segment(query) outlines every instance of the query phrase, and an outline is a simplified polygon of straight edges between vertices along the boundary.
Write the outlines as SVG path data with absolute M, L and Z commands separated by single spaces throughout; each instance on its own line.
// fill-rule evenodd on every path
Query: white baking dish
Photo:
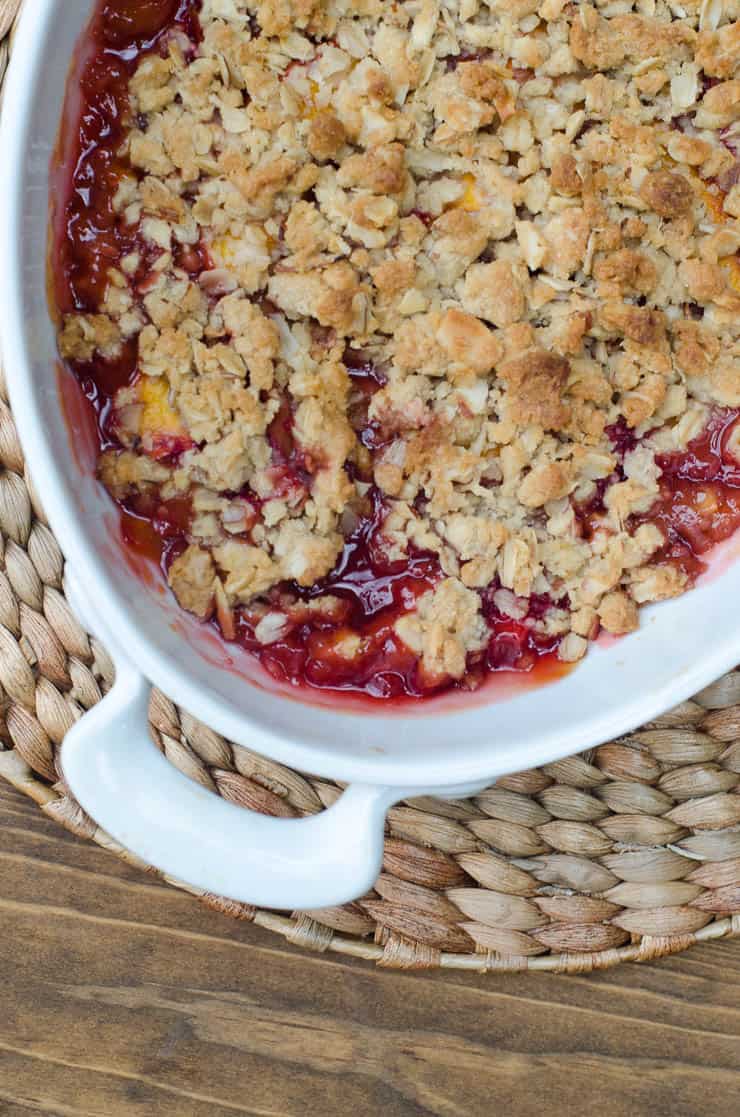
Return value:
M 114 690 L 71 731 L 62 751 L 64 771 L 73 793 L 94 818 L 119 841 L 153 865 L 200 888 L 264 906 L 306 908 L 346 901 L 371 886 L 380 864 L 384 814 L 389 804 L 418 792 L 467 795 L 504 773 L 541 764 L 606 740 L 645 721 L 723 673 L 740 659 L 740 634 L 736 604 L 740 597 L 740 568 L 726 547 L 720 571 L 679 600 L 644 611 L 639 633 L 591 651 L 584 663 L 559 682 L 488 702 L 484 696 L 421 704 L 410 713 L 368 714 L 333 708 L 330 696 L 308 705 L 267 682 L 247 656 L 224 646 L 181 613 L 153 578 L 143 582 L 128 568 L 117 539 L 117 521 L 111 501 L 93 477 L 92 460 L 61 410 L 54 334 L 47 307 L 46 277 L 49 170 L 68 68 L 77 39 L 91 11 L 92 0 L 34 0 L 25 5 L 7 81 L 0 143 L 1 325 L 5 364 L 16 421 L 38 490 L 67 559 L 72 602 L 113 655 L 118 673 Z M 146 711 L 149 683 L 154 683 L 177 702 L 230 739 L 291 766 L 351 784 L 334 808 L 303 822 L 269 819 L 232 806 L 187 780 L 164 760 L 148 738 Z

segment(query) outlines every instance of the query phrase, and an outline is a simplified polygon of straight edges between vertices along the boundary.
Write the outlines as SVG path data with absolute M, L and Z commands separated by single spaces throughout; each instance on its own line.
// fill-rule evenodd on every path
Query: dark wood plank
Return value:
M 505 1111 L 518 1117 L 596 1112 L 616 1117 L 699 1117 L 740 1112 L 740 941 L 711 944 L 651 966 L 623 966 L 607 973 L 567 978 L 550 975 L 407 974 L 383 971 L 341 957 L 305 954 L 255 927 L 226 919 L 202 908 L 189 897 L 66 833 L 7 787 L 0 792 L 0 1117 L 27 1117 L 31 1114 L 220 1117 L 230 1114 L 433 1115 L 459 1117 Z

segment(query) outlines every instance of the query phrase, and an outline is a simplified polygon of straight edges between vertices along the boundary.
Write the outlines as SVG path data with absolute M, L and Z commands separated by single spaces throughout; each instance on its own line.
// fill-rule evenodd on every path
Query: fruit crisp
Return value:
M 122 507 L 129 538 L 155 538 L 170 587 L 181 605 L 256 652 L 273 675 L 314 685 L 418 696 L 453 686 L 476 688 L 493 670 L 529 670 L 541 655 L 576 662 L 599 631 L 624 634 L 638 627 L 638 606 L 682 594 L 704 568 L 701 556 L 740 524 L 740 2 L 736 0 L 405 0 L 121 0 L 98 5 L 81 80 L 82 107 L 64 126 L 79 133 L 55 251 L 60 350 L 98 411 L 101 479 Z

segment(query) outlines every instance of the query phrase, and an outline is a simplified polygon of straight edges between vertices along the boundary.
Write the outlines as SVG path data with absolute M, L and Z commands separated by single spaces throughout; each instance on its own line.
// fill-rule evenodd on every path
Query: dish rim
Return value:
M 37 0 L 22 11 L 6 83 L 0 135 L 3 153 L 0 169 L 0 247 L 4 261 L 0 318 L 6 373 L 15 422 L 41 490 L 48 519 L 77 580 L 105 604 L 106 620 L 95 619 L 96 634 L 127 656 L 154 685 L 228 738 L 256 749 L 291 767 L 341 779 L 400 785 L 468 783 L 499 773 L 545 764 L 622 734 L 696 692 L 734 666 L 740 658 L 740 633 L 702 648 L 692 666 L 646 696 L 638 696 L 572 725 L 557 725 L 534 740 L 499 742 L 489 759 L 484 753 L 462 762 L 451 748 L 448 760 L 431 771 L 422 750 L 415 761 L 378 755 L 353 756 L 324 750 L 317 744 L 259 724 L 207 691 L 186 666 L 155 647 L 131 619 L 121 590 L 109 573 L 86 532 L 67 481 L 59 474 L 40 413 L 24 326 L 24 292 L 22 242 L 24 163 L 34 144 L 29 130 L 36 88 L 46 52 L 53 18 L 61 6 L 54 0 Z M 421 736 L 425 721 L 441 716 L 434 710 L 414 712 L 403 724 L 417 727 Z M 446 714 L 454 741 L 455 712 Z M 389 716 L 381 709 L 357 717 Z M 636 654 L 625 641 L 626 655 Z M 307 718 L 312 705 L 305 703 Z

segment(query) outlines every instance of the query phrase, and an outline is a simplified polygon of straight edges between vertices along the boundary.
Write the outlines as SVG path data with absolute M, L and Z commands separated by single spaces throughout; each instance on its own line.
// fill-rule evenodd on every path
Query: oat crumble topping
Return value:
M 235 609 L 247 608 L 261 644 L 284 634 L 291 607 L 332 611 L 337 598 L 291 599 L 284 583 L 309 588 L 330 574 L 375 492 L 384 502 L 382 537 L 389 561 L 424 552 L 437 556 L 441 575 L 394 624 L 428 681 L 461 678 L 490 635 L 484 603 L 559 640 L 560 659 L 579 660 L 599 628 L 620 635 L 638 627 L 638 605 L 679 595 L 692 581 L 684 568 L 659 559 L 666 536 L 648 514 L 660 494 L 661 456 L 686 449 L 719 409 L 740 409 L 740 1 L 595 0 L 202 0 L 198 44 L 173 31 L 164 50 L 144 57 L 129 85 L 130 110 L 114 207 L 135 246 L 109 269 L 101 305 L 64 316 L 59 351 L 71 364 L 112 359 L 134 344 L 139 372 L 115 397 L 117 447 L 102 453 L 99 476 L 118 500 L 140 491 L 193 501 L 186 546 L 169 566 L 169 582 L 182 607 L 231 631 Z M 345 631 L 333 651 L 352 659 L 360 639 Z

